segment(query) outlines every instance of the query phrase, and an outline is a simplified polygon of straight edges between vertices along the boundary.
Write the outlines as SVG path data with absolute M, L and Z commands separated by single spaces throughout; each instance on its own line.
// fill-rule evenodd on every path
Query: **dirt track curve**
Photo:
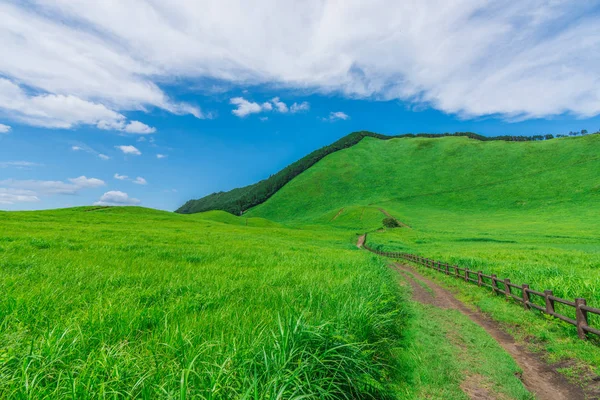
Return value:
M 597 399 L 597 397 L 588 395 L 579 387 L 567 381 L 565 377 L 560 374 L 538 356 L 530 352 L 517 344 L 512 336 L 503 331 L 498 323 L 485 316 L 482 312 L 473 310 L 454 297 L 452 293 L 426 278 L 410 266 L 394 263 L 393 265 L 411 285 L 413 300 L 422 303 L 445 309 L 453 309 L 457 310 L 481 327 L 507 351 L 523 371 L 521 378 L 525 387 L 540 400 L 572 400 Z M 361 249 L 365 241 L 364 235 L 358 238 L 357 246 Z M 414 280 L 417 279 L 426 285 L 431 291 L 427 290 Z M 488 396 L 470 396 L 475 399 L 484 399 Z
M 395 267 L 411 285 L 413 293 L 413 299 L 421 303 L 428 304 L 441 308 L 458 310 L 484 329 L 508 352 L 523 371 L 522 380 L 526 388 L 540 400 L 584 400 L 586 396 L 582 389 L 572 384 L 537 356 L 516 344 L 514 338 L 502 330 L 496 322 L 488 318 L 480 312 L 471 310 L 458 300 L 447 290 L 434 283 L 421 275 L 409 266 L 394 264 Z M 416 282 L 411 276 L 403 271 L 410 272 L 414 277 L 424 283 L 433 291 L 433 295 Z

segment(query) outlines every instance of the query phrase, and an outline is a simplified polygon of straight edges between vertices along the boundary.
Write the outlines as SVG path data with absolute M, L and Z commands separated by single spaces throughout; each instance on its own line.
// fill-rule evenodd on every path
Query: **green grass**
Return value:
M 600 185 L 597 172 L 600 168 L 600 134 L 586 137 L 538 142 L 482 142 L 461 138 L 378 140 L 367 138 L 354 147 L 332 154 L 288 184 L 269 200 L 247 213 L 291 225 L 311 224 L 315 221 L 333 227 L 337 221 L 326 222 L 326 217 L 341 209 L 384 209 L 412 228 L 380 230 L 382 215 L 373 214 L 366 224 L 346 224 L 356 230 L 370 231 L 369 242 L 372 247 L 384 250 L 409 252 L 510 278 L 514 283 L 529 283 L 533 289 L 552 289 L 555 295 L 568 299 L 583 297 L 593 306 L 600 307 Z M 581 352 L 570 352 L 567 345 L 557 349 L 548 344 L 554 358 L 573 357 L 588 361 L 596 359 L 596 355 L 588 357 Z M 592 325 L 600 326 L 600 317 L 590 316 Z M 544 333 L 528 332 L 545 343 Z M 573 329 L 563 331 L 570 339 L 577 336 Z M 559 310 L 573 317 L 573 309 Z M 549 324 L 561 324 L 555 320 Z
M 195 398 L 218 399 L 247 398 L 390 398 L 398 369 L 391 350 L 398 345 L 404 321 L 401 294 L 383 261 L 354 247 L 354 235 L 346 232 L 312 232 L 275 227 L 247 226 L 220 214 L 186 216 L 137 208 L 108 208 L 91 211 L 81 208 L 60 211 L 3 213 L 0 218 L 0 398 Z M 236 223 L 226 224 L 214 220 L 219 219 Z
M 585 296 L 592 305 L 600 306 L 600 232 L 599 134 L 581 138 L 543 142 L 482 142 L 463 138 L 364 140 L 354 147 L 330 154 L 287 184 L 266 202 L 238 217 L 220 211 L 183 215 L 139 208 L 90 208 L 0 214 L 0 398 L 129 398 L 280 399 L 427 398 L 465 398 L 460 384 L 466 375 L 477 377 L 489 390 L 520 400 L 529 396 L 514 378 L 515 364 L 484 332 L 460 316 L 407 302 L 408 290 L 399 285 L 383 259 L 355 248 L 357 235 L 369 231 L 369 244 L 378 248 L 411 252 L 479 269 L 539 288 L 550 288 L 561 297 Z M 574 331 L 553 320 L 542 318 L 449 278 L 438 278 L 502 323 L 520 339 L 534 344 L 553 361 L 569 358 L 579 360 L 582 366 L 599 365 L 598 348 L 576 339 Z M 411 227 L 381 230 L 384 210 Z
M 469 399 L 462 386 L 471 379 L 476 381 L 477 387 L 485 389 L 495 398 L 526 399 L 533 399 L 532 395 L 526 390 L 517 376 L 521 371 L 509 355 L 480 327 L 469 320 L 466 316 L 455 310 L 445 310 L 415 302 L 413 306 L 414 314 L 407 332 L 408 349 L 406 349 L 404 363 L 414 371 L 411 379 L 406 382 L 399 391 L 405 399 Z

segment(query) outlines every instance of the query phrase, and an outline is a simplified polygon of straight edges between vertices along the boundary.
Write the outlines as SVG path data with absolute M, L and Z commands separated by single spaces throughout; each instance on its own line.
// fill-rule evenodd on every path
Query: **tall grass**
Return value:
M 310 231 L 216 223 L 220 216 L 183 216 L 149 210 L 116 208 L 93 211 L 79 210 L 2 214 L 0 242 L 0 398 L 149 398 L 260 399 L 323 398 L 327 399 L 392 398 L 393 377 L 398 369 L 392 349 L 398 345 L 404 320 L 400 293 L 383 262 L 352 247 L 353 236 L 344 232 Z

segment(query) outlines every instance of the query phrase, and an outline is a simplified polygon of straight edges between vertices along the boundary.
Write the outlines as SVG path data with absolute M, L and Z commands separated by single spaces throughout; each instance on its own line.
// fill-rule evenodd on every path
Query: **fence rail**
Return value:
M 593 327 L 589 325 L 589 314 L 600 315 L 600 309 L 588 306 L 585 299 L 577 298 L 573 301 L 567 300 L 554 296 L 552 290 L 537 291 L 530 288 L 528 284 L 516 284 L 511 282 L 509 278 L 501 279 L 494 274 L 488 275 L 480 271 L 476 271 L 454 265 L 408 253 L 394 252 L 384 252 L 370 248 L 367 244 L 365 235 L 362 245 L 365 249 L 376 254 L 387 257 L 407 260 L 456 278 L 482 286 L 491 288 L 494 294 L 503 295 L 509 300 L 513 300 L 522 304 L 525 310 L 535 309 L 561 320 L 576 327 L 580 339 L 586 339 L 589 333 L 600 337 L 600 329 Z M 556 303 L 575 309 L 575 318 L 571 318 L 556 311 L 555 307 Z M 537 297 L 544 305 L 537 304 L 533 300 Z

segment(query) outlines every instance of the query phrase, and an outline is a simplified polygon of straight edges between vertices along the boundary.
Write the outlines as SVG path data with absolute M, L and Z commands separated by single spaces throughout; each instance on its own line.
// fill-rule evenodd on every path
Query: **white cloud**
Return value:
M 15 189 L 7 188 L 0 187 L 0 204 L 11 204 L 27 202 L 36 202 L 40 201 L 39 197 L 37 196 L 35 192 L 28 190 Z
M 102 154 L 98 152 L 92 148 L 84 144 L 79 144 L 81 145 L 73 145 L 71 148 L 72 151 L 82 151 L 98 156 L 98 157 L 103 160 L 107 160 L 111 158 L 110 157 L 104 154 Z
M 68 195 L 74 195 L 83 189 L 95 188 L 105 185 L 104 181 L 96 178 L 88 178 L 84 176 L 79 176 L 81 177 L 68 179 L 69 182 L 59 181 L 33 180 L 22 180 L 8 179 L 0 181 L 0 188 L 15 190 L 28 191 L 32 192 L 35 196 Z
M 8 179 L 0 181 L 0 204 L 12 204 L 24 202 L 36 202 L 41 200 L 41 197 L 59 195 L 77 195 L 82 190 L 96 188 L 105 185 L 105 182 L 96 178 L 88 178 L 84 175 L 76 178 L 69 178 L 68 182 L 60 181 L 28 180 L 22 180 Z M 26 163 L 28 167 L 32 163 L 22 162 L 16 163 Z
M 129 145 L 119 145 L 121 146 L 116 146 L 114 147 L 120 150 L 125 154 L 137 155 L 141 155 L 141 153 L 136 147 Z
M 260 117 L 260 119 L 259 117 L 260 121 L 264 122 L 268 121 L 268 117 Z
M 69 181 L 74 184 L 80 188 L 93 188 L 103 186 L 105 185 L 105 182 L 99 179 L 95 178 L 88 178 L 85 176 L 81 176 L 77 178 L 70 178 Z
M 400 99 L 468 117 L 500 114 L 507 118 L 530 118 L 569 113 L 584 117 L 600 114 L 600 81 L 596 72 L 600 57 L 600 26 L 595 2 L 528 0 L 508 2 L 491 2 L 482 0 L 442 2 L 434 0 L 410 1 L 376 0 L 367 8 L 361 0 L 334 1 L 306 0 L 301 5 L 275 1 L 245 2 L 230 0 L 219 2 L 181 0 L 165 3 L 152 0 L 76 2 L 70 0 L 1 2 L 0 49 L 0 74 L 28 93 L 15 96 L 0 88 L 0 111 L 14 119 L 43 126 L 62 127 L 84 124 L 125 129 L 128 123 L 120 117 L 125 110 L 143 111 L 155 106 L 176 114 L 204 116 L 198 108 L 171 100 L 157 84 L 177 79 L 215 78 L 229 84 L 252 85 L 266 83 L 307 92 L 337 93 L 353 98 Z
M 100 129 L 121 131 L 129 133 L 153 133 L 154 129 L 138 121 L 132 121 L 128 123 L 125 116 L 98 102 L 84 100 L 74 95 L 52 94 L 47 93 L 30 95 L 21 87 L 7 79 L 0 78 L 0 109 L 6 110 L 13 119 L 32 125 L 41 127 L 69 129 L 82 125 L 93 125 Z
M 271 100 L 271 101 L 275 107 L 278 112 L 283 113 L 287 113 L 288 111 L 288 107 L 284 102 L 280 101 L 279 97 L 276 97 Z
M 140 136 L 137 140 L 137 142 L 145 142 L 147 140 L 144 136 Z
M 259 113 L 267 111 L 275 111 L 279 113 L 294 113 L 306 111 L 310 109 L 309 103 L 305 101 L 301 103 L 294 102 L 290 109 L 279 97 L 275 97 L 261 104 L 249 101 L 242 97 L 236 97 L 231 99 L 229 103 L 237 106 L 238 107 L 231 112 L 235 115 L 242 118 L 255 113 Z M 262 117 L 260 121 L 266 121 L 266 117 Z
M 95 202 L 94 205 L 124 206 L 127 205 L 136 205 L 142 202 L 138 199 L 129 197 L 128 194 L 120 191 L 108 191 L 102 195 L 99 201 Z
M 34 167 L 42 166 L 42 164 L 34 163 L 35 162 L 21 161 L 7 161 L 5 162 L 0 162 L 0 168 L 7 168 L 28 169 Z
M 115 179 L 122 180 L 127 180 L 128 178 L 128 176 L 124 175 L 120 175 L 117 173 L 115 173 L 114 176 Z
M 158 154 L 155 156 L 159 159 L 163 159 L 167 157 L 167 155 L 162 154 Z
M 237 106 L 238 107 L 231 112 L 235 115 L 242 118 L 254 113 L 259 113 L 263 111 L 272 109 L 271 103 L 264 103 L 261 105 L 255 102 L 251 102 L 241 97 L 230 98 L 230 104 Z
M 350 116 L 343 112 L 339 111 L 337 112 L 330 112 L 329 116 L 324 118 L 321 118 L 322 121 L 330 122 L 334 122 L 338 120 L 346 120 L 350 118 Z
M 295 113 L 308 111 L 310 109 L 310 105 L 308 102 L 304 101 L 305 102 L 299 103 L 294 102 L 291 107 L 290 109 L 291 113 Z
M 138 177 L 132 182 L 135 184 L 142 185 L 146 185 L 147 183 L 147 182 L 144 178 L 140 177 Z
M 0 134 L 5 134 L 10 132 L 11 128 L 10 126 L 2 124 L 0 124 Z
M 156 132 L 156 129 L 138 121 L 131 121 L 130 123 L 125 126 L 124 131 L 129 133 L 146 134 L 150 134 Z

